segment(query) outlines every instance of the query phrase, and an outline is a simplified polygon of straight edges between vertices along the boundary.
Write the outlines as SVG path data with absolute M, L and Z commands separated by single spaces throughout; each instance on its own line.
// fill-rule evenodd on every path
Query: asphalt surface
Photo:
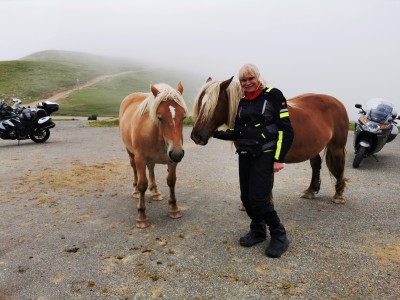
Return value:
M 249 220 L 245 212 L 239 210 L 239 196 L 237 158 L 229 142 L 211 140 L 207 146 L 197 146 L 189 139 L 190 128 L 184 129 L 185 157 L 178 166 L 176 196 L 184 217 L 174 220 L 169 218 L 167 212 L 168 187 L 165 180 L 167 173 L 165 165 L 156 165 L 156 177 L 160 191 L 165 197 L 163 201 L 153 201 L 147 196 L 146 211 L 152 225 L 145 229 L 135 228 L 136 200 L 131 197 L 132 181 L 128 158 L 119 136 L 118 128 L 82 128 L 87 121 L 71 121 L 58 121 L 47 143 L 37 145 L 31 141 L 0 141 L 0 300 L 21 299 L 228 299 L 400 299 L 400 238 L 399 197 L 400 138 L 385 146 L 379 155 L 379 163 L 372 157 L 364 160 L 359 169 L 353 169 L 352 133 L 349 133 L 346 175 L 350 180 L 344 194 L 348 202 L 342 205 L 330 202 L 334 192 L 334 183 L 323 164 L 321 191 L 314 200 L 303 200 L 300 196 L 309 183 L 311 172 L 308 162 L 288 165 L 276 176 L 274 192 L 275 206 L 287 230 L 291 242 L 289 250 L 279 259 L 272 259 L 263 255 L 267 242 L 248 248 L 241 247 L 238 242 L 239 237 L 248 231 Z

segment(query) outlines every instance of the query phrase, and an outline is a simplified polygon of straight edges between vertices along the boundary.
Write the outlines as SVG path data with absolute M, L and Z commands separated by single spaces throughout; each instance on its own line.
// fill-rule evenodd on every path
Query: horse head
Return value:
M 151 91 L 155 98 L 160 97 L 164 97 L 159 102 L 158 106 L 153 113 L 158 123 L 159 132 L 166 143 L 168 156 L 171 162 L 176 163 L 180 162 L 184 156 L 183 143 L 183 122 L 187 113 L 187 109 L 182 97 L 183 89 L 183 85 L 179 82 L 177 90 L 172 93 L 170 92 L 163 95 L 163 91 L 160 91 L 155 85 L 151 84 Z
M 236 115 L 236 110 L 231 108 L 230 98 L 230 94 L 232 91 L 231 87 L 236 88 L 236 86 L 232 85 L 233 75 L 231 78 L 221 82 L 217 81 L 213 81 L 210 77 L 206 82 L 201 89 L 195 101 L 194 105 L 193 114 L 195 121 L 191 134 L 191 139 L 197 144 L 202 145 L 206 145 L 216 129 L 223 124 L 230 126 L 232 126 L 232 116 L 233 110 Z

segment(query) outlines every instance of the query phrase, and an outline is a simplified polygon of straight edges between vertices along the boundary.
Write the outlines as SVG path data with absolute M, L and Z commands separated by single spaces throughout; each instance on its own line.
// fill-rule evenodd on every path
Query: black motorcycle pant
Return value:
M 264 153 L 257 157 L 252 157 L 243 155 L 239 155 L 239 176 L 241 196 L 241 200 L 245 208 L 248 215 L 252 221 L 251 229 L 256 223 L 266 222 L 270 226 L 278 226 L 278 224 L 273 224 L 280 221 L 273 206 L 269 199 L 273 185 L 273 177 L 274 151 Z

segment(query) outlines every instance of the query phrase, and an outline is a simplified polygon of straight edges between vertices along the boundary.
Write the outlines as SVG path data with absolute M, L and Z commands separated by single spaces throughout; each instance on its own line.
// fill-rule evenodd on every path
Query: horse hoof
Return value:
M 315 194 L 307 192 L 308 193 L 304 193 L 301 197 L 301 198 L 308 199 L 315 199 Z
M 174 219 L 178 219 L 182 217 L 182 215 L 180 211 L 179 210 L 177 211 L 169 211 L 168 213 L 170 217 L 170 218 Z
M 160 201 L 164 199 L 163 198 L 161 194 L 159 193 L 155 194 L 152 195 L 152 200 L 156 201 Z
M 345 199 L 341 196 L 336 196 L 338 197 L 334 197 L 332 200 L 333 203 L 338 204 L 343 204 L 345 203 Z
M 132 197 L 135 198 L 139 198 L 140 194 L 139 192 L 132 192 Z
M 245 207 L 244 207 L 242 203 L 239 208 L 240 211 L 246 211 Z
M 141 228 L 145 228 L 150 226 L 150 221 L 149 223 L 148 219 L 144 219 L 146 220 L 136 220 L 136 227 Z

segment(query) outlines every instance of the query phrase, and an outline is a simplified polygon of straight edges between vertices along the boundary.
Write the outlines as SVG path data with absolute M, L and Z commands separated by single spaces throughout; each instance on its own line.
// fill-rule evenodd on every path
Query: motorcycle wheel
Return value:
M 43 143 L 48 140 L 48 139 L 50 136 L 50 130 L 46 128 L 38 128 L 31 134 L 30 135 L 30 139 L 35 142 L 38 143 Z
M 367 148 L 362 146 L 360 146 L 357 152 L 353 162 L 353 166 L 354 168 L 358 168 L 361 162 L 362 161 L 367 150 Z

